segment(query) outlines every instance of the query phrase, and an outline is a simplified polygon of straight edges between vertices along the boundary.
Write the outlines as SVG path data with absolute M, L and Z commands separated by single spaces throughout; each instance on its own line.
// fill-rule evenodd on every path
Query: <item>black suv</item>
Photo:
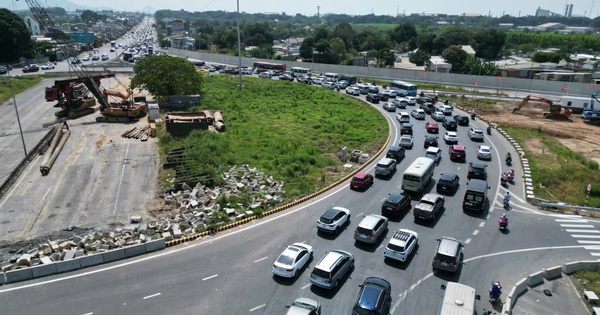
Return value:
M 457 123 L 455 119 L 451 117 L 448 117 L 443 120 L 442 124 L 445 129 L 449 131 L 457 131 Z
M 469 126 L 469 116 L 468 116 L 464 114 L 459 114 L 454 116 L 454 120 L 459 124 L 457 125 L 464 126 Z
M 369 93 L 368 95 L 367 93 L 366 99 L 368 102 L 375 103 L 379 103 L 381 99 L 379 95 L 375 93 Z
M 403 147 L 397 146 L 391 146 L 388 150 L 387 154 L 386 155 L 387 158 L 392 158 L 399 162 L 405 157 L 405 150 Z
M 382 102 L 383 101 L 388 101 L 389 99 L 389 94 L 384 94 L 386 93 L 379 92 L 378 94 Z
M 434 135 L 429 134 L 425 136 L 424 147 L 425 148 L 427 148 L 431 146 L 434 147 L 438 147 L 438 137 Z
M 471 178 L 486 180 L 487 178 L 487 172 L 486 170 L 487 166 L 485 163 L 479 162 L 470 162 L 469 165 L 469 169 L 467 179 L 473 179 Z
M 410 210 L 411 206 L 411 200 L 410 196 L 404 193 L 391 193 L 382 204 L 381 209 L 381 214 L 389 218 L 391 217 L 398 218 L 404 209 Z
M 435 108 L 433 104 L 429 102 L 421 104 L 419 106 L 420 109 L 423 109 L 426 114 L 429 115 L 434 111 L 435 111 Z
M 385 279 L 374 277 L 369 277 L 360 285 L 360 289 L 357 300 L 353 308 L 352 314 L 386 315 L 389 314 L 391 306 L 391 284 Z
M 436 189 L 438 193 L 444 193 L 451 194 L 458 189 L 459 183 L 459 179 L 460 179 L 458 175 L 450 173 L 443 173 L 437 183 Z
M 403 123 L 401 129 L 401 135 L 408 134 L 408 135 L 412 135 L 413 133 L 413 125 L 409 123 Z

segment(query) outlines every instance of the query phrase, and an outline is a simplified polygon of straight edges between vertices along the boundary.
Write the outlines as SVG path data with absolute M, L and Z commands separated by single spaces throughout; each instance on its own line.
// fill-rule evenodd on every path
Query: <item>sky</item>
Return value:
M 284 12 L 289 15 L 294 15 L 298 13 L 305 15 L 315 15 L 319 5 L 321 14 L 333 13 L 355 15 L 364 15 L 372 13 L 379 15 L 390 15 L 394 16 L 398 13 L 440 13 L 451 14 L 474 13 L 496 17 L 506 14 L 516 16 L 535 15 L 535 10 L 539 7 L 558 13 L 564 13 L 565 3 L 573 3 L 573 15 L 582 16 L 595 17 L 600 15 L 600 1 L 590 0 L 509 0 L 493 1 L 471 0 L 424 0 L 420 1 L 360 0 L 325 0 L 239 0 L 240 11 L 251 13 Z M 121 11 L 140 11 L 150 7 L 157 10 L 164 9 L 195 11 L 211 11 L 216 10 L 235 11 L 237 2 L 233 0 L 104 0 L 97 1 L 80 0 L 69 0 L 74 4 L 99 7 L 108 7 Z M 25 7 L 25 1 L 1 0 L 0 6 L 10 9 L 21 9 Z M 37 0 L 43 6 L 51 6 L 59 0 Z

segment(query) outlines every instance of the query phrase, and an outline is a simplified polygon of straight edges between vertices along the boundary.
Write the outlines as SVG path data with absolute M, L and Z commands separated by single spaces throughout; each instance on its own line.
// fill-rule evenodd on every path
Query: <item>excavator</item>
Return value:
M 544 117 L 549 119 L 566 120 L 572 115 L 572 111 L 570 109 L 564 108 L 560 104 L 555 104 L 550 100 L 540 97 L 533 97 L 529 95 L 523 99 L 523 100 L 517 107 L 513 108 L 512 113 L 515 113 L 530 102 L 538 102 L 547 104 L 549 107 L 549 112 L 543 113 Z

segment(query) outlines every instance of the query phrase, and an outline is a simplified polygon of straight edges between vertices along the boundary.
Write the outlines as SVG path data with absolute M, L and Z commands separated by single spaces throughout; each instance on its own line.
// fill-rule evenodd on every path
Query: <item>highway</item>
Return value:
M 446 199 L 445 212 L 432 224 L 413 221 L 412 210 L 398 221 L 391 221 L 385 237 L 372 247 L 354 243 L 353 232 L 363 215 L 380 212 L 381 201 L 391 192 L 400 191 L 402 172 L 415 158 L 423 155 L 424 123 L 432 119 L 428 116 L 425 121 L 412 120 L 415 133 L 415 145 L 398 167 L 398 172 L 388 180 L 376 178 L 373 186 L 363 192 L 351 191 L 346 182 L 315 199 L 285 211 L 225 232 L 150 255 L 60 275 L 4 286 L 0 290 L 0 304 L 5 314 L 284 314 L 286 305 L 302 295 L 322 302 L 323 314 L 350 314 L 360 284 L 369 276 L 383 277 L 392 283 L 392 314 L 437 314 L 443 293 L 439 286 L 447 281 L 458 281 L 476 288 L 483 300 L 477 302 L 478 310 L 491 307 L 485 297 L 491 280 L 501 280 L 506 293 L 515 282 L 533 272 L 570 261 L 593 258 L 594 248 L 589 244 L 598 244 L 592 232 L 599 226 L 598 222 L 572 216 L 554 215 L 536 210 L 525 203 L 519 163 L 514 164 L 517 180 L 509 189 L 513 195 L 509 231 L 498 231 L 497 218 L 503 211 L 501 202 L 505 189 L 499 186 L 499 172 L 508 168 L 503 164 L 504 153 L 511 149 L 509 145 L 498 133 L 486 137 L 484 143 L 492 146 L 493 158 L 488 164 L 488 178 L 490 186 L 487 211 L 481 214 L 465 213 L 461 207 L 466 182 L 467 164 L 451 162 L 448 157 L 448 146 L 442 143 L 443 157 L 433 176 L 437 180 L 442 172 L 454 172 L 461 176 L 459 191 Z M 356 260 L 355 268 L 341 283 L 339 288 L 331 292 L 310 286 L 309 280 L 311 268 L 330 249 L 342 249 L 354 253 Z M 271 273 L 272 264 L 285 246 L 295 242 L 304 242 L 313 246 L 314 258 L 295 280 L 282 280 Z M 450 236 L 464 241 L 464 263 L 456 274 L 432 271 L 431 265 L 437 237 Z M 383 248 L 397 228 L 408 228 L 419 233 L 419 247 L 407 262 L 400 264 L 383 261 Z M 318 234 L 315 225 L 317 218 L 332 205 L 349 208 L 352 214 L 351 222 L 338 237 Z M 467 161 L 475 161 L 477 144 L 467 138 L 467 127 L 458 126 L 459 142 L 467 147 Z M 379 103 L 378 107 L 391 123 L 391 143 L 397 143 L 399 138 L 398 125 L 393 113 L 383 111 Z M 486 129 L 480 120 L 470 124 Z M 364 169 L 373 174 L 373 162 Z M 418 202 L 418 196 L 412 200 L 412 207 Z M 440 140 L 445 130 L 440 125 Z

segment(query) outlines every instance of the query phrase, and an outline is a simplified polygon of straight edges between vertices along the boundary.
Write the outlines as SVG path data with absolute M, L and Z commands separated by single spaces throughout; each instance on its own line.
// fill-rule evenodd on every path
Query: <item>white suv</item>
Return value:
M 350 221 L 350 212 L 348 209 L 340 207 L 332 207 L 325 211 L 325 213 L 318 219 L 317 224 L 317 229 L 320 231 L 338 234 L 345 224 Z
M 418 242 L 418 234 L 412 230 L 404 229 L 400 229 L 395 232 L 393 236 L 384 250 L 384 257 L 387 258 L 400 261 L 405 262 L 416 247 Z

